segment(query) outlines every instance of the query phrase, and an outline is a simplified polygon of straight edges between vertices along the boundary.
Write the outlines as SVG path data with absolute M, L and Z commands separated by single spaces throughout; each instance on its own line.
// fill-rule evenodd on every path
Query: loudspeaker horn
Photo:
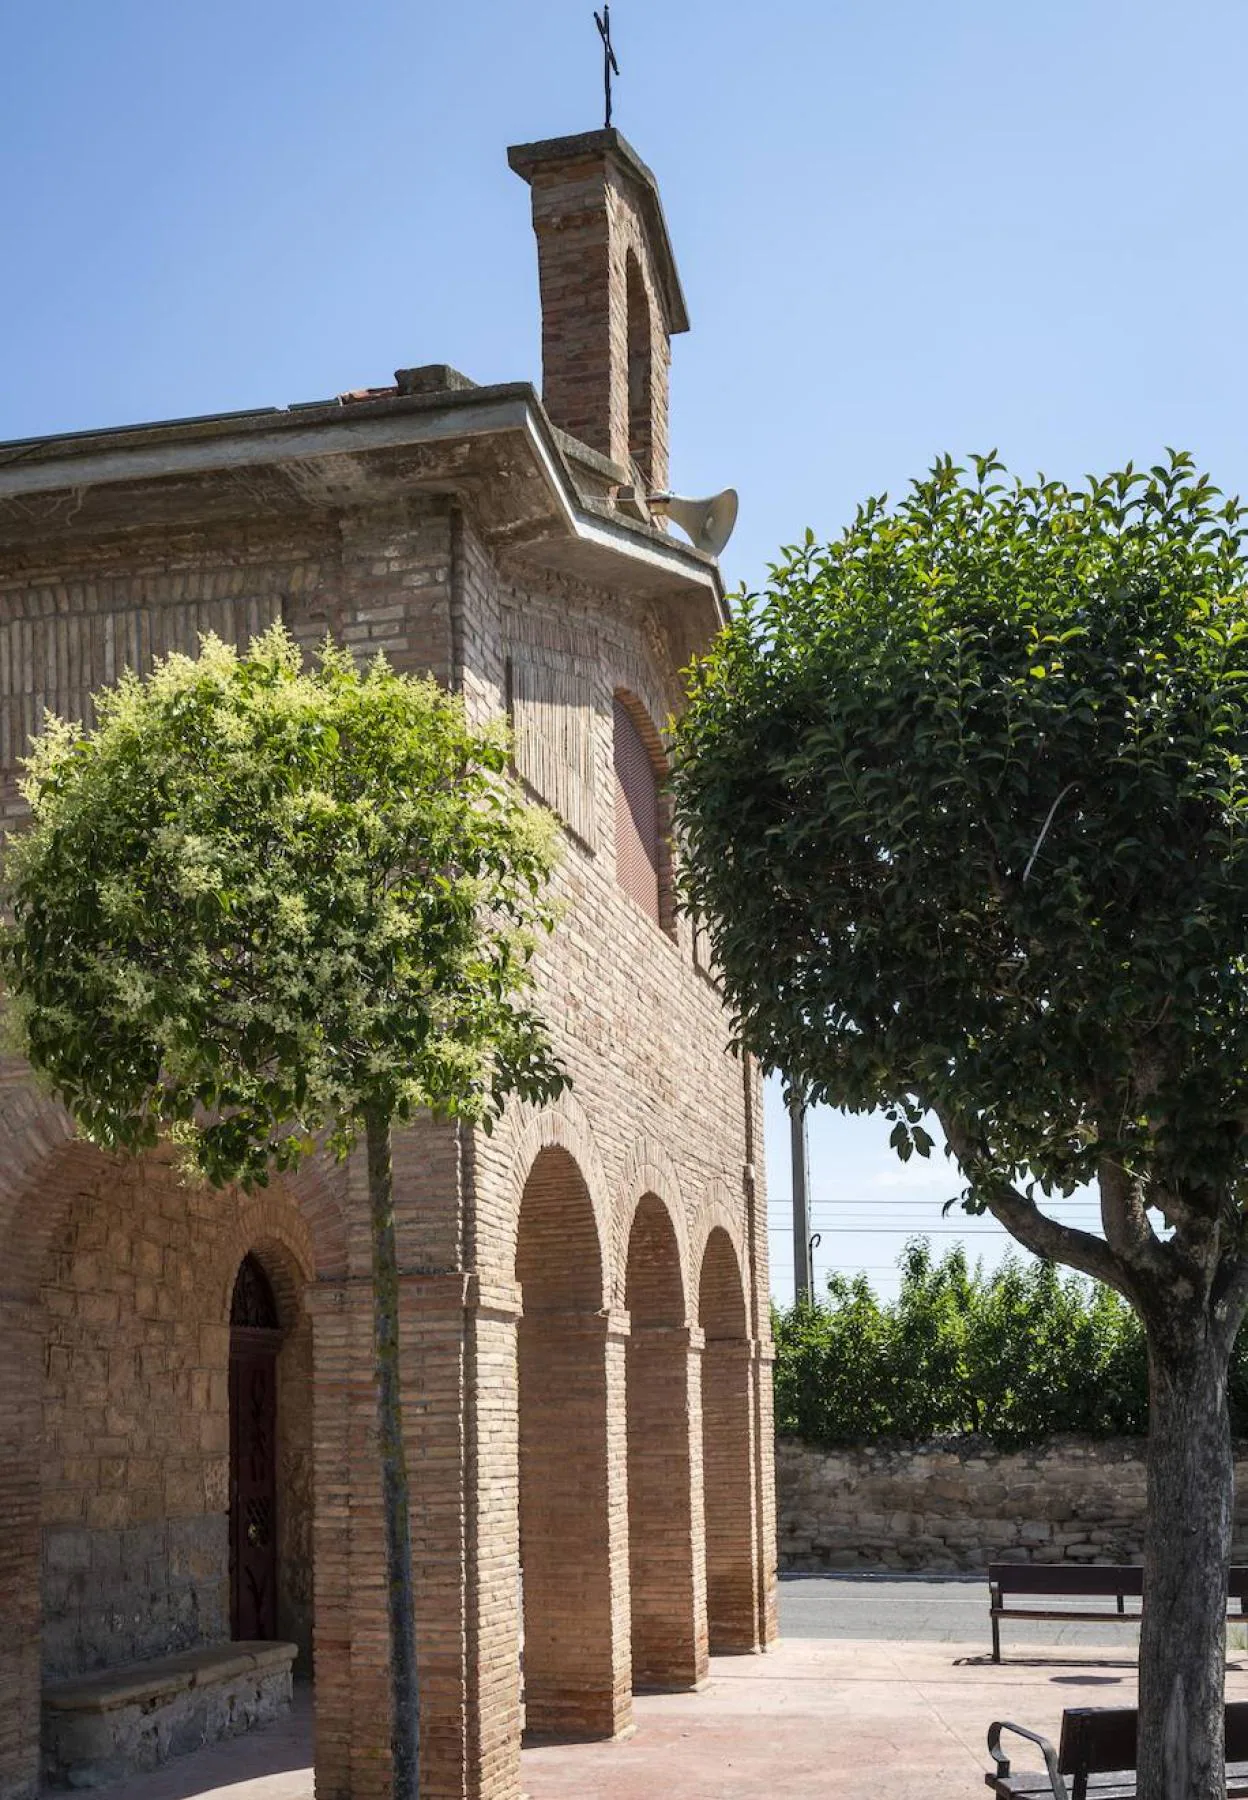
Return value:
M 707 499 L 691 499 L 668 493 L 650 495 L 647 502 L 651 510 L 667 514 L 679 525 L 698 549 L 717 558 L 725 547 L 735 526 L 738 509 L 738 495 L 734 489 L 728 488 Z

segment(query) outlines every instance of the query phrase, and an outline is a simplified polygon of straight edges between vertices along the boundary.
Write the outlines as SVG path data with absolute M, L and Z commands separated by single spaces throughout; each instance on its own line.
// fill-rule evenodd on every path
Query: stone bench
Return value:
M 46 1686 L 41 1697 L 44 1778 L 54 1787 L 95 1787 L 269 1722 L 290 1708 L 295 1645 L 283 1642 L 247 1641 L 191 1650 L 160 1659 L 107 1670 Z

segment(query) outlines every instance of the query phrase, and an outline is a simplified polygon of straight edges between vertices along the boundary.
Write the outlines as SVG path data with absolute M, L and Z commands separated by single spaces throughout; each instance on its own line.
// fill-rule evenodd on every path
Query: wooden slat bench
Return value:
M 1099 1564 L 1029 1564 L 995 1563 L 988 1566 L 993 1662 L 1000 1662 L 1000 1619 L 1036 1619 L 1067 1622 L 1138 1623 L 1139 1608 L 1126 1609 L 1126 1600 L 1143 1598 L 1143 1568 L 1139 1565 Z M 1228 1571 L 1228 1616 L 1248 1622 L 1248 1567 L 1234 1566 Z M 1026 1598 L 1115 1599 L 1116 1611 L 1091 1607 L 1046 1608 L 1034 1605 L 1020 1606 L 1006 1601 Z M 1238 1611 L 1231 1612 L 1231 1602 L 1238 1602 Z
M 45 1686 L 42 1697 L 44 1778 L 54 1787 L 96 1787 L 224 1738 L 237 1735 L 280 1716 L 290 1706 L 294 1643 L 247 1641 L 197 1649 Z
M 1077 1708 L 1064 1711 L 1058 1750 L 1039 1734 L 1006 1721 L 993 1722 L 988 1733 L 988 1748 L 996 1766 L 984 1778 L 999 1800 L 1134 1800 L 1138 1711 L 1133 1708 Z M 1233 1702 L 1225 1707 L 1227 1800 L 1244 1800 L 1248 1795 L 1248 1702 Z M 1000 1741 L 1003 1732 L 1011 1732 L 1037 1746 L 1046 1765 L 1043 1772 L 1014 1772 Z

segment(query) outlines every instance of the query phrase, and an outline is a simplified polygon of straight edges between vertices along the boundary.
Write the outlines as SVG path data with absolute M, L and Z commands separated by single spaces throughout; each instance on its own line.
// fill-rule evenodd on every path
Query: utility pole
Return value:
M 799 1302 L 813 1297 L 813 1278 L 809 1184 L 809 1164 L 805 1106 L 795 1097 L 789 1103 L 791 1139 L 794 1279 L 795 1299 Z

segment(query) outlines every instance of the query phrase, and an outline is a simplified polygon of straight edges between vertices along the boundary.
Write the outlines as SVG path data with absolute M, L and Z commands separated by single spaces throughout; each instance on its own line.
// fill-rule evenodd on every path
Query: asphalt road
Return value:
M 987 1583 L 983 1576 L 912 1576 L 841 1573 L 781 1575 L 778 1606 L 781 1633 L 796 1638 L 821 1638 L 937 1641 L 991 1647 Z M 1095 1645 L 1119 1649 L 1124 1655 L 1135 1656 L 1139 1628 L 1133 1625 L 1004 1620 L 1001 1624 L 1003 1653 L 1032 1646 Z M 1041 1603 L 1054 1609 L 1063 1602 L 1045 1600 Z

